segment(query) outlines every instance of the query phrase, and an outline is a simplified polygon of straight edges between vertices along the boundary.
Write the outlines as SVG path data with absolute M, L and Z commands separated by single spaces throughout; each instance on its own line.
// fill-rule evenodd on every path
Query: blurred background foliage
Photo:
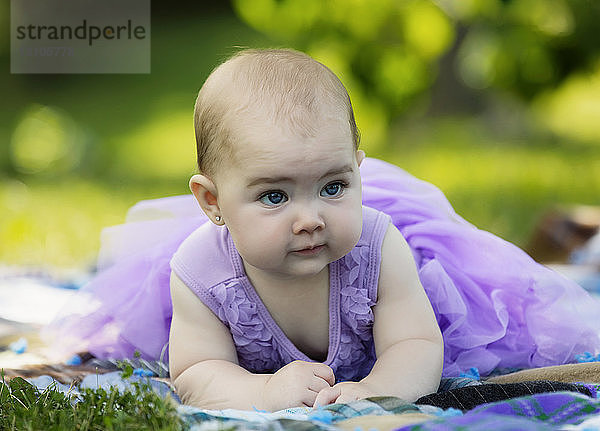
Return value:
M 349 89 L 362 135 L 361 145 L 368 155 L 383 158 L 440 187 L 460 214 L 476 225 L 524 247 L 541 212 L 560 204 L 600 204 L 600 47 L 597 36 L 600 2 L 581 0 L 239 0 L 228 2 L 186 1 L 175 3 L 152 1 L 152 73 L 145 75 L 10 75 L 10 40 L 0 38 L 0 59 L 4 73 L 0 89 L 0 262 L 11 264 L 74 266 L 93 265 L 101 227 L 122 222 L 127 208 L 137 200 L 187 193 L 187 179 L 194 171 L 193 103 L 198 89 L 213 67 L 241 47 L 290 47 L 303 50 L 330 67 Z M 0 27 L 10 27 L 8 2 L 0 3 Z

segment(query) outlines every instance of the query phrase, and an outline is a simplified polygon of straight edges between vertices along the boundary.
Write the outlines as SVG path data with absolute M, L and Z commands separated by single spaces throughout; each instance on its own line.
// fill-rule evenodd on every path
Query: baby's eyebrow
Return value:
M 256 178 L 250 181 L 247 185 L 248 188 L 258 185 L 263 184 L 268 184 L 284 182 L 291 182 L 292 180 L 291 178 L 287 177 L 262 177 L 260 178 Z
M 325 178 L 331 176 L 339 175 L 351 172 L 353 171 L 353 166 L 349 164 L 333 169 L 325 174 L 320 178 L 320 180 Z
M 247 188 L 250 188 L 260 184 L 271 184 L 285 182 L 292 182 L 295 180 L 293 178 L 286 176 L 278 176 L 276 177 L 259 177 L 251 179 L 247 184 Z M 353 171 L 353 166 L 349 164 L 341 167 L 332 169 L 320 177 L 319 180 L 321 180 L 326 177 L 344 174 Z

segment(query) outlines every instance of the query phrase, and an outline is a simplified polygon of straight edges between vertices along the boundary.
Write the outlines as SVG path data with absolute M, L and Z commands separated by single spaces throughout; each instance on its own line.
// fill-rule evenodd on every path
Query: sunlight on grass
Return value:
M 586 152 L 574 151 L 558 151 L 553 148 L 497 146 L 441 147 L 428 146 L 411 153 L 397 154 L 388 159 L 420 178 L 435 184 L 443 191 L 459 214 L 482 229 L 488 230 L 510 241 L 522 246 L 526 243 L 533 227 L 543 212 L 555 206 L 573 204 L 586 204 L 597 205 L 600 192 L 600 157 L 591 150 Z
M 549 128 L 557 133 L 572 139 L 580 139 L 585 140 L 594 145 L 600 145 L 600 129 L 597 122 L 600 117 L 600 60 L 588 71 L 572 75 L 563 84 L 553 91 L 549 91 L 538 98 L 534 104 L 534 108 L 540 120 L 547 124 Z
M 183 178 L 180 186 L 156 185 L 150 189 L 142 185 L 132 184 L 103 184 L 77 178 L 69 178 L 58 182 L 50 183 L 39 181 L 26 184 L 13 180 L 0 181 L 0 262 L 7 264 L 21 264 L 42 267 L 50 265 L 65 267 L 92 266 L 99 246 L 99 235 L 102 227 L 123 223 L 127 209 L 137 201 L 143 199 L 185 193 L 187 184 Z
M 476 146 L 471 144 L 453 147 L 426 145 L 412 151 L 396 152 L 384 158 L 422 179 L 432 182 L 444 192 L 459 214 L 480 228 L 490 231 L 520 246 L 525 245 L 533 227 L 543 211 L 560 204 L 597 204 L 600 193 L 600 157 L 594 152 L 558 150 L 554 148 L 501 145 Z M 123 222 L 128 208 L 138 200 L 187 193 L 187 166 L 181 166 L 182 179 L 113 183 L 102 183 L 76 178 L 71 178 L 52 183 L 32 181 L 26 185 L 14 180 L 0 183 L 0 261 L 10 264 L 53 265 L 69 267 L 92 265 L 99 245 L 99 234 L 103 227 Z
M 126 134 L 115 137 L 112 144 L 115 149 L 113 170 L 120 176 L 126 175 L 133 178 L 171 178 L 187 173 L 191 176 L 194 172 L 195 166 L 195 142 L 192 115 L 189 109 L 175 112 L 160 112 L 156 116 L 141 124 L 140 127 Z

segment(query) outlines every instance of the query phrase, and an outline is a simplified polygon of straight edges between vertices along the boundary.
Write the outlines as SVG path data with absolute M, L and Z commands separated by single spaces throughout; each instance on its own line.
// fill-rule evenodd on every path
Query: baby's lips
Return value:
M 321 253 L 320 252 L 324 246 L 322 245 L 316 245 L 318 246 L 310 247 L 293 251 L 293 253 L 296 253 L 302 255 L 315 255 L 319 253 Z
M 312 245 L 309 245 L 299 248 L 293 250 L 294 252 L 310 250 L 324 246 L 324 244 L 316 244 Z

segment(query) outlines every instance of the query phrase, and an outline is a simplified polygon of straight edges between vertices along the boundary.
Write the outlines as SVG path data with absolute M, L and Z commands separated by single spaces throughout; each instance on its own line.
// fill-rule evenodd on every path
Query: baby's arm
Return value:
M 396 227 L 390 224 L 383 241 L 377 304 L 374 308 L 374 325 L 373 329 L 377 360 L 370 374 L 357 384 L 349 383 L 342 383 L 323 391 L 315 401 L 320 404 L 327 404 L 331 402 L 344 402 L 375 395 L 393 395 L 412 402 L 421 396 L 436 391 L 440 381 L 443 362 L 443 341 L 433 310 L 420 282 L 413 256 L 407 243 Z
M 238 365 L 236 352 L 231 335 L 226 327 L 172 271 L 171 278 L 171 293 L 173 305 L 173 315 L 169 343 L 169 356 L 171 379 L 184 403 L 210 409 L 235 408 L 249 410 L 254 409 L 277 410 L 289 407 L 305 405 L 312 406 L 319 391 L 334 384 L 334 377 L 331 368 L 323 364 L 298 361 L 290 363 L 273 374 L 252 374 Z
M 412 402 L 422 396 L 436 391 L 439 385 L 443 363 L 443 340 L 430 302 L 420 282 L 412 253 L 404 238 L 394 225 L 390 224 L 383 242 L 377 304 L 374 308 L 374 335 L 377 359 L 371 373 L 362 381 L 379 394 L 394 395 Z

